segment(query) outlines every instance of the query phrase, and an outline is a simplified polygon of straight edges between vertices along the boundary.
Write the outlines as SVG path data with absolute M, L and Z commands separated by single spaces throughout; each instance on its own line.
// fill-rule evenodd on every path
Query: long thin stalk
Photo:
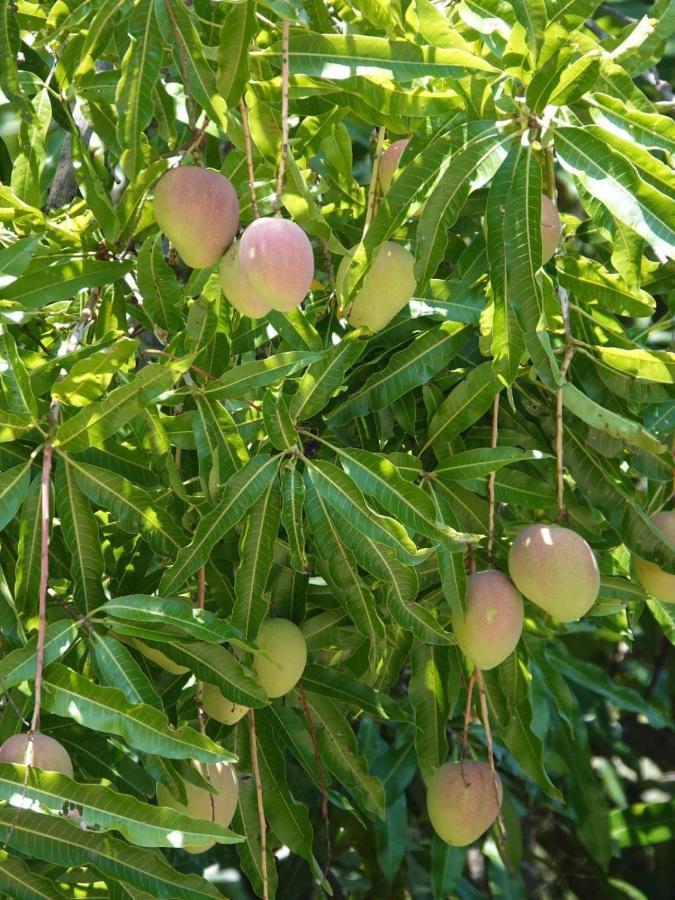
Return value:
M 284 20 L 282 27 L 282 98 L 281 116 L 282 131 L 280 160 L 277 179 L 275 204 L 276 214 L 280 215 L 281 201 L 284 185 L 286 162 L 288 151 L 289 127 L 288 119 L 289 115 L 289 39 L 290 25 L 288 20 Z
M 269 880 L 267 864 L 267 846 L 266 823 L 262 788 L 257 751 L 257 739 L 254 710 L 250 709 L 247 715 L 249 729 L 251 764 L 256 790 L 259 819 L 261 854 L 261 870 L 262 878 L 263 900 L 269 900 Z

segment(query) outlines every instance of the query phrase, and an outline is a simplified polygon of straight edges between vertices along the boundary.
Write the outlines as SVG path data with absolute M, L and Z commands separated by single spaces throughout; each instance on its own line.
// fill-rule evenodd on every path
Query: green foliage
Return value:
M 668 847 L 675 832 L 670 741 L 675 606 L 651 598 L 632 576 L 631 553 L 675 573 L 675 547 L 649 519 L 672 501 L 675 418 L 675 128 L 672 87 L 675 4 L 670 0 L 601 4 L 588 0 L 405 0 L 210 2 L 206 0 L 108 0 L 54 3 L 0 0 L 0 742 L 28 728 L 41 669 L 41 728 L 71 754 L 76 777 L 0 763 L 0 896 L 10 898 L 312 898 L 583 897 L 666 898 L 675 879 Z M 150 199 L 159 176 L 178 163 L 207 166 L 230 178 L 240 200 L 241 226 L 276 210 L 301 225 L 313 244 L 316 277 L 302 307 L 253 321 L 235 311 L 221 292 L 217 268 L 190 271 L 157 228 Z M 561 399 L 566 523 L 590 542 L 600 569 L 600 596 L 584 620 L 563 625 L 526 600 L 524 633 L 514 654 L 485 675 L 469 701 L 471 668 L 456 645 L 451 621 L 464 613 L 470 567 L 506 569 L 509 546 L 522 526 L 557 519 L 557 399 Z M 495 825 L 471 859 L 433 834 L 425 809 L 425 784 L 441 764 L 460 757 L 465 709 L 469 756 L 484 761 L 491 741 L 504 789 L 505 843 Z M 404 246 L 416 261 L 413 300 L 377 333 L 348 326 L 349 306 L 385 240 Z M 301 681 L 286 696 L 271 701 L 255 676 L 257 630 L 269 614 L 300 626 L 310 655 Z M 157 784 L 185 799 L 185 782 L 209 788 L 190 762 L 236 761 L 240 803 L 229 827 L 156 805 Z M 203 716 L 200 682 L 252 711 L 231 727 Z M 555 256 L 542 267 L 541 193 L 557 201 L 564 235 Z M 289 141 L 280 198 L 274 198 L 282 139 L 283 22 L 289 23 Z M 378 145 L 410 139 L 385 195 L 372 183 Z M 350 252 L 342 289 L 336 297 L 335 271 Z M 49 546 L 42 541 L 42 505 L 48 496 Z M 38 635 L 40 598 L 46 602 L 44 641 Z M 215 840 L 199 857 L 180 848 Z M 262 835 L 256 779 L 261 784 L 266 828 Z M 50 481 L 40 479 L 53 448 Z M 484 699 L 493 737 L 480 716 Z

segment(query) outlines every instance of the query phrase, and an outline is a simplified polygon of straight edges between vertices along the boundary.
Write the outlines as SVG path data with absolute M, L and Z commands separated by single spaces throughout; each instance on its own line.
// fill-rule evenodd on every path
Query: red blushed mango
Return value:
M 584 615 L 593 605 L 598 595 L 600 583 L 598 565 L 592 550 L 586 541 L 574 531 L 557 525 L 535 524 L 520 531 L 510 549 L 508 560 L 509 573 L 515 585 L 522 594 L 561 622 L 573 621 Z
M 223 258 L 220 265 L 220 281 L 223 292 L 230 304 L 243 315 L 253 319 L 263 318 L 270 310 L 271 306 L 254 291 L 243 272 L 239 263 L 239 242 L 231 246 Z
M 521 636 L 524 618 L 522 597 L 508 577 L 497 570 L 486 570 L 469 576 L 466 603 L 466 616 L 453 616 L 453 628 L 459 647 L 465 655 L 476 667 L 487 670 L 497 666 L 513 652 Z
M 382 154 L 380 160 L 378 177 L 382 194 L 384 194 L 388 191 L 395 173 L 398 167 L 402 155 L 410 142 L 410 138 L 394 141 Z
M 675 603 L 675 574 L 666 572 L 654 563 L 635 556 L 634 561 L 635 574 L 642 585 L 655 599 L 665 603 Z M 651 521 L 666 537 L 671 543 L 675 544 L 675 510 L 658 512 L 652 517 Z
M 37 731 L 33 736 L 32 747 L 32 761 L 30 757 L 30 751 L 27 733 L 16 734 L 6 739 L 0 748 L 0 763 L 9 763 L 25 765 L 30 764 L 45 771 L 54 772 L 73 778 L 74 774 L 71 758 L 66 750 L 58 741 Z
M 562 232 L 562 226 L 558 210 L 552 200 L 547 195 L 542 195 L 541 200 L 541 229 L 542 251 L 542 265 L 550 260 L 559 244 Z
M 311 287 L 314 275 L 314 259 L 311 244 L 304 231 L 295 223 L 287 219 L 263 217 L 254 221 L 245 230 L 239 243 L 239 265 L 252 290 L 273 309 L 287 311 L 300 304 Z
M 498 816 L 502 801 L 503 789 L 498 774 L 496 788 L 490 768 L 486 763 L 466 760 L 461 764 L 457 762 L 444 764 L 429 779 L 427 793 L 427 810 L 432 825 L 439 836 L 448 844 L 460 847 L 469 845 L 479 838 L 492 824 Z
M 186 166 L 173 169 L 165 173 L 155 185 L 153 201 L 154 214 L 160 228 L 170 240 L 185 263 L 192 268 L 201 268 L 211 266 L 220 258 L 231 243 L 239 227 L 239 204 L 235 190 L 229 179 L 217 172 L 199 167 Z

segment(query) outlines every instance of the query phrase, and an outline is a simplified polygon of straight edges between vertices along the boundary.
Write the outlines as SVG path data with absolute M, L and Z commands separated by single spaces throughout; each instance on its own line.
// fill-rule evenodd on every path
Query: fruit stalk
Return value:
M 491 564 L 493 560 L 494 528 L 495 522 L 495 484 L 496 472 L 492 471 L 489 475 L 488 482 L 488 497 L 489 501 L 488 516 L 488 526 L 487 549 L 488 560 Z M 495 396 L 492 408 L 492 417 L 491 448 L 496 448 L 498 440 L 498 432 L 499 410 L 500 395 L 499 392 Z
M 263 900 L 269 900 L 269 882 L 267 864 L 267 855 L 266 824 L 261 780 L 257 752 L 257 740 L 254 711 L 250 709 L 247 715 L 250 739 L 250 746 L 251 764 L 256 790 L 259 819 L 261 854 L 261 865 Z
M 277 180 L 275 206 L 276 215 L 280 215 L 282 195 L 284 184 L 286 161 L 288 150 L 289 127 L 288 120 L 289 92 L 289 32 L 290 26 L 288 20 L 284 20 L 282 27 L 282 83 L 281 87 L 282 93 L 282 106 L 281 110 L 282 124 L 282 134 L 279 166 Z
M 242 119 L 242 125 L 244 136 L 245 152 L 247 167 L 248 183 L 253 214 L 256 219 L 259 217 L 259 212 L 255 190 L 255 183 L 252 144 L 246 105 L 243 96 L 239 104 L 240 111 Z
M 474 672 L 478 686 L 482 720 L 486 738 L 488 762 L 492 776 L 494 791 L 498 809 L 497 822 L 500 845 L 504 851 L 506 847 L 506 832 L 501 811 L 501 801 L 499 791 L 498 777 L 494 763 L 493 740 L 487 703 L 487 695 L 483 676 L 480 668 L 476 668 Z M 508 865 L 508 854 L 504 852 L 503 857 Z
M 559 511 L 558 518 L 561 521 L 567 518 L 567 511 L 564 499 L 564 463 L 563 390 L 567 375 L 574 353 L 574 347 L 570 321 L 569 293 L 560 285 L 558 290 L 561 306 L 565 346 L 564 355 L 560 370 L 561 381 L 557 389 L 556 402 L 556 449 L 557 471 L 557 499 Z
M 379 170 L 380 160 L 382 155 L 383 145 L 386 130 L 384 126 L 380 126 L 377 133 L 376 147 L 372 165 L 371 177 L 367 201 L 367 205 L 363 236 L 365 236 L 372 220 L 375 210 L 376 197 L 379 177 Z

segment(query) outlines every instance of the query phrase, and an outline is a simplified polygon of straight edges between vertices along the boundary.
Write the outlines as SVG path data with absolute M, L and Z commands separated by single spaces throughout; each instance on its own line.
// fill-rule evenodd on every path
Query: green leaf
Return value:
M 246 396 L 252 388 L 265 386 L 277 382 L 316 361 L 322 357 L 324 353 L 304 351 L 285 351 L 260 360 L 243 363 L 227 372 L 217 380 L 208 382 L 202 389 L 204 394 L 221 400 L 228 399 L 238 399 Z
M 452 481 L 465 479 L 480 478 L 505 466 L 522 461 L 534 461 L 547 458 L 548 454 L 544 454 L 539 451 L 524 451 L 514 447 L 498 447 L 494 448 L 484 447 L 478 449 L 464 451 L 454 454 L 433 470 L 434 477 Z
M 162 43 L 155 16 L 154 0 L 143 0 L 135 5 L 127 24 L 130 42 L 121 64 L 121 73 L 116 92 L 116 106 L 118 114 L 117 137 L 120 147 L 124 148 L 120 158 L 121 167 L 128 179 L 133 180 L 144 165 L 142 146 L 143 131 L 153 116 L 154 109 L 152 93 L 159 75 L 162 56 Z
M 325 765 L 342 784 L 357 795 L 363 807 L 383 819 L 385 815 L 384 789 L 381 781 L 369 773 L 364 757 L 358 755 L 358 751 L 356 738 L 349 724 L 332 701 L 308 691 L 307 699 L 316 730 L 321 757 Z
M 340 512 L 359 529 L 374 539 L 394 549 L 405 558 L 415 554 L 417 548 L 401 525 L 393 519 L 380 515 L 368 507 L 362 493 L 353 481 L 344 473 L 331 463 L 320 461 L 310 463 L 307 469 L 309 477 L 318 494 L 324 498 L 326 502 Z
M 153 595 L 135 594 L 115 598 L 106 602 L 99 610 L 109 616 L 128 622 L 146 623 L 160 628 L 167 625 L 178 629 L 196 640 L 217 643 L 241 641 L 241 632 L 229 623 L 210 612 L 193 606 L 185 600 L 164 597 Z M 248 649 L 252 645 L 244 644 Z
M 58 663 L 53 663 L 45 674 L 43 685 L 43 707 L 54 714 L 72 719 L 87 728 L 121 737 L 133 748 L 150 753 L 155 753 L 170 759 L 196 759 L 205 762 L 232 761 L 232 756 L 207 737 L 187 726 L 172 727 L 164 713 L 144 704 L 130 704 L 119 689 L 98 686 L 78 673 Z
M 495 173 L 507 155 L 507 146 L 513 139 L 512 134 L 503 134 L 495 129 L 488 129 L 469 140 L 463 148 L 453 156 L 450 164 L 435 186 L 426 203 L 418 225 L 415 273 L 418 281 L 418 288 L 423 288 L 436 271 L 445 254 L 447 246 L 447 231 L 455 222 L 469 194 L 487 183 Z
M 362 388 L 352 395 L 349 400 L 327 418 L 340 424 L 356 415 L 363 416 L 370 410 L 383 409 L 415 388 L 426 383 L 445 367 L 458 352 L 467 339 L 467 330 L 465 326 L 450 321 L 420 335 L 406 347 L 393 355 L 384 369 L 368 378 Z
M 52 396 L 64 404 L 77 407 L 84 407 L 97 400 L 109 386 L 115 373 L 121 369 L 128 368 L 134 353 L 138 347 L 138 341 L 128 338 L 119 338 L 114 344 L 83 359 L 76 361 L 67 374 L 55 384 L 52 390 Z
M 29 378 L 23 361 L 19 355 L 14 338 L 4 325 L 0 324 L 0 384 L 10 411 L 15 414 L 29 418 L 31 422 L 37 421 L 37 407 L 36 400 L 31 389 Z
M 21 509 L 15 576 L 15 588 L 14 592 L 17 606 L 26 616 L 37 610 L 40 584 L 41 564 L 40 560 L 41 544 L 41 513 L 42 509 L 40 480 L 37 476 L 31 483 Z
M 209 496 L 216 502 L 220 497 L 223 483 L 235 472 L 248 462 L 249 455 L 243 440 L 231 415 L 219 401 L 198 393 L 195 395 L 196 414 L 193 420 L 193 427 L 202 481 Z
M 31 102 L 31 116 L 21 117 L 18 133 L 18 140 L 20 151 L 14 161 L 11 176 L 11 186 L 16 196 L 33 207 L 39 207 L 42 193 L 40 187 L 41 178 L 47 156 L 45 143 L 51 122 L 51 107 L 49 94 L 46 88 L 42 88 L 36 93 Z
M 255 892 L 259 897 L 263 895 L 262 852 L 260 833 L 260 822 L 255 782 L 251 779 L 240 782 L 239 790 L 239 799 L 232 825 L 245 836 L 245 841 L 237 846 L 242 870 L 250 881 Z M 275 856 L 268 840 L 266 849 L 269 898 L 275 900 L 277 888 L 277 873 Z
M 168 335 L 173 335 L 183 328 L 183 315 L 185 303 L 180 286 L 173 271 L 166 262 L 162 250 L 162 237 L 160 233 L 153 238 L 147 238 L 139 250 L 137 279 L 145 310 L 154 324 Z
M 544 40 L 544 34 L 548 17 L 545 0 L 513 0 L 512 5 L 517 21 L 522 25 L 525 31 L 532 61 L 535 62 L 540 49 Z
M 126 424 L 172 387 L 174 383 L 189 367 L 190 357 L 162 364 L 152 364 L 145 367 L 136 374 L 131 382 L 115 389 L 103 400 L 90 404 L 65 422 L 57 430 L 54 441 L 54 446 L 74 452 L 78 452 L 99 444 L 116 433 Z
M 175 847 L 212 838 L 221 843 L 234 843 L 242 840 L 228 829 L 216 823 L 183 815 L 169 808 L 152 806 L 126 794 L 120 794 L 109 786 L 80 784 L 62 774 L 19 765 L 0 764 L 0 798 L 11 801 L 19 789 L 26 797 L 49 809 L 60 808 L 65 803 L 81 808 L 80 827 L 102 832 L 115 830 L 133 844 L 148 847 Z
M 279 458 L 259 454 L 228 479 L 221 502 L 214 509 L 200 520 L 191 543 L 180 550 L 173 565 L 167 569 L 160 584 L 160 591 L 165 594 L 171 594 L 184 584 L 188 577 L 205 564 L 214 546 L 230 529 L 234 527 L 263 492 L 275 476 L 279 466 Z
M 605 308 L 621 315 L 640 316 L 651 315 L 655 307 L 655 300 L 649 293 L 637 287 L 631 288 L 621 276 L 610 272 L 599 262 L 581 257 L 564 256 L 557 260 L 559 282 L 573 293 L 576 299 L 594 304 L 598 303 Z
M 291 450 L 298 445 L 299 439 L 289 412 L 288 404 L 283 394 L 276 395 L 270 389 L 264 394 L 263 405 L 263 418 L 270 442 L 279 450 Z
M 587 99 L 590 105 L 590 113 L 593 121 L 602 126 L 604 130 L 617 135 L 625 140 L 631 140 L 651 150 L 659 148 L 671 154 L 675 153 L 675 122 L 667 116 L 637 109 L 613 96 L 603 93 L 592 93 Z
M 240 99 L 249 79 L 249 59 L 248 48 L 256 27 L 255 7 L 248 3 L 229 4 L 222 21 L 218 50 L 218 68 L 216 76 L 216 84 L 219 94 L 223 97 L 230 108 L 234 107 Z
M 282 506 L 281 513 L 281 521 L 288 540 L 291 567 L 297 571 L 304 572 L 308 569 L 308 562 L 305 550 L 305 536 L 303 516 L 303 511 L 305 499 L 305 483 L 294 462 L 282 469 L 281 480 Z
M 641 235 L 652 247 L 659 257 L 675 258 L 675 213 L 668 198 L 641 179 L 634 165 L 626 158 L 612 149 L 598 137 L 583 127 L 564 127 L 556 130 L 555 143 L 557 155 L 563 167 L 575 177 L 586 191 L 598 200 L 619 220 Z
M 604 362 L 634 378 L 666 384 L 675 383 L 675 353 L 668 351 L 651 350 L 647 349 L 627 349 L 597 345 L 594 349 L 600 354 Z
M 452 551 L 441 543 L 437 547 L 438 562 L 443 594 L 454 615 L 465 616 L 466 602 L 467 580 L 465 565 L 465 551 Z
M 82 257 L 64 260 L 58 257 L 46 257 L 46 264 L 0 286 L 0 299 L 19 301 L 24 308 L 35 309 L 73 297 L 78 291 L 116 282 L 133 269 L 134 261 L 118 262 L 102 261 L 92 257 Z
M 162 642 L 157 644 L 158 648 L 171 659 L 192 671 L 197 679 L 217 686 L 223 695 L 234 703 L 258 708 L 267 704 L 267 695 L 263 689 L 232 653 L 217 644 L 202 642 Z M 148 637 L 152 642 L 152 632 L 148 632 Z
M 308 690 L 347 704 L 384 720 L 409 721 L 410 715 L 402 709 L 398 703 L 385 694 L 361 682 L 344 670 L 308 665 L 302 675 L 302 684 Z
M 37 635 L 34 635 L 24 646 L 5 655 L 0 662 L 0 684 L 4 692 L 24 681 L 34 680 L 37 661 Z M 46 626 L 44 649 L 44 666 L 56 661 L 68 651 L 78 637 L 78 625 L 69 619 L 52 621 Z
M 0 409 L 0 443 L 5 443 L 13 441 L 35 426 L 29 414 L 23 413 L 14 413 L 4 409 Z
M 298 388 L 291 401 L 290 412 L 293 419 L 302 421 L 312 418 L 324 408 L 344 381 L 346 372 L 358 361 L 365 349 L 365 343 L 352 333 L 334 347 L 326 357 L 308 368 L 300 381 Z
M 97 607 L 104 598 L 102 583 L 104 568 L 98 524 L 87 499 L 77 482 L 75 472 L 66 458 L 62 458 L 57 466 L 54 481 L 56 506 L 66 546 L 71 556 L 70 567 L 74 585 L 73 591 L 75 602 L 79 609 L 86 612 Z
M 171 515 L 163 509 L 149 493 L 137 487 L 125 478 L 111 471 L 68 457 L 67 464 L 83 493 L 95 504 L 113 513 L 121 528 L 133 534 L 142 533 L 154 549 L 161 554 L 175 553 L 185 543 L 185 537 Z
M 30 488 L 32 462 L 28 461 L 8 469 L 0 474 L 0 531 L 14 518 L 25 499 Z
M 379 616 L 373 595 L 359 575 L 354 558 L 345 545 L 339 523 L 331 512 L 324 497 L 317 491 L 307 471 L 305 475 L 306 493 L 305 505 L 308 523 L 318 554 L 326 563 L 324 576 L 330 589 L 359 632 L 369 640 L 371 657 L 375 659 L 386 638 L 385 626 Z
M 100 679 L 109 686 L 119 688 L 130 703 L 135 704 L 143 703 L 162 711 L 162 704 L 149 679 L 127 648 L 113 637 L 91 631 L 91 647 L 92 661 Z
M 0 890 L 8 896 L 17 900 L 60 900 L 63 896 L 52 882 L 33 871 L 33 868 L 20 859 L 9 856 L 6 852 L 2 851 L 0 855 Z
M 425 780 L 444 763 L 448 752 L 446 732 L 450 710 L 448 698 L 449 665 L 447 648 L 429 646 L 416 642 L 413 644 L 411 677 L 409 687 L 409 696 L 413 708 L 416 728 L 415 745 L 420 769 Z
M 81 830 L 66 818 L 50 817 L 28 810 L 18 810 L 9 807 L 0 810 L 0 838 L 27 857 L 40 859 L 57 866 L 90 866 L 104 877 L 119 878 L 143 890 L 149 891 L 153 897 L 182 900 L 210 900 L 221 897 L 218 890 L 199 876 L 181 874 L 166 862 L 165 858 L 153 851 L 135 848 L 124 842 L 109 836 Z
M 491 407 L 495 394 L 501 389 L 501 383 L 494 373 L 490 363 L 483 363 L 470 371 L 462 382 L 454 388 L 435 413 L 430 422 L 428 438 L 423 450 L 441 440 L 448 441 L 463 431 L 480 418 Z
M 177 0 L 155 0 L 155 9 L 159 27 L 165 42 L 172 50 L 176 64 L 184 79 L 186 91 L 203 109 L 214 122 L 223 130 L 227 129 L 227 106 L 217 87 L 215 75 L 207 61 L 199 32 L 193 23 L 188 8 Z
M 658 454 L 664 452 L 665 448 L 658 440 L 637 422 L 628 419 L 603 407 L 587 397 L 572 384 L 568 383 L 563 386 L 563 403 L 571 412 L 592 427 L 634 446 Z
M 274 547 L 278 532 L 281 509 L 281 496 L 277 479 L 275 478 L 250 510 L 239 544 L 239 553 L 240 563 L 235 576 L 235 592 L 236 598 L 232 614 L 232 622 L 247 639 L 255 639 L 259 628 L 268 611 L 268 600 L 265 595 L 265 591 L 274 556 Z
M 403 41 L 390 41 L 385 38 L 354 34 L 346 35 L 324 34 L 294 34 L 290 41 L 289 63 L 291 73 L 336 79 L 345 78 L 357 73 L 365 67 L 379 70 L 393 80 L 404 82 L 431 75 L 438 78 L 449 77 L 460 77 L 471 72 L 494 72 L 494 68 L 488 61 L 475 56 L 463 49 L 443 49 L 415 44 Z M 274 55 L 279 56 L 279 52 L 275 50 Z
M 672 842 L 675 831 L 675 803 L 671 802 L 643 803 L 634 804 L 623 809 L 615 809 L 610 812 L 610 825 L 612 838 L 622 848 L 628 847 L 649 846 L 665 842 Z

